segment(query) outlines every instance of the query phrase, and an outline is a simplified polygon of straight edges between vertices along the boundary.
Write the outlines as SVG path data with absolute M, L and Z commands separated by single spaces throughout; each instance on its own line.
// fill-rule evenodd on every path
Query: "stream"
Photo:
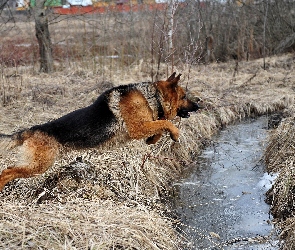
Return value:
M 189 168 L 180 181 L 174 184 L 175 190 L 175 208 L 181 219 L 182 224 L 181 229 L 190 241 L 189 249 L 208 249 L 212 250 L 219 249 L 272 250 L 279 249 L 279 243 L 269 215 L 269 207 L 264 201 L 264 194 L 271 186 L 275 177 L 265 173 L 262 157 L 267 133 L 267 117 L 262 117 L 255 120 L 246 120 L 245 122 L 229 126 L 214 137 L 211 146 L 207 147 L 199 157 L 194 166 Z

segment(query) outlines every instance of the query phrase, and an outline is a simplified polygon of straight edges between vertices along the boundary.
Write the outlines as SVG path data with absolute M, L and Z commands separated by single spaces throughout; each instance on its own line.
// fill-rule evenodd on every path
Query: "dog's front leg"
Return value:
M 154 111 L 150 107 L 146 99 L 142 93 L 137 90 L 133 90 L 126 94 L 122 97 L 119 104 L 122 117 L 126 125 L 127 130 L 129 135 L 132 139 L 140 139 L 149 138 L 147 142 L 151 144 L 155 142 L 161 138 L 162 133 L 166 131 L 170 133 L 170 137 L 175 141 L 177 141 L 179 136 L 179 132 L 178 128 L 173 125 L 171 121 L 167 120 L 154 120 Z
M 173 125 L 170 121 L 166 120 L 157 120 L 155 121 L 149 121 L 138 123 L 126 123 L 129 136 L 134 139 L 139 139 L 148 138 L 149 145 L 150 144 L 157 142 L 156 141 L 160 139 L 162 133 L 166 131 L 170 133 L 171 140 L 178 141 L 179 135 L 179 129 Z

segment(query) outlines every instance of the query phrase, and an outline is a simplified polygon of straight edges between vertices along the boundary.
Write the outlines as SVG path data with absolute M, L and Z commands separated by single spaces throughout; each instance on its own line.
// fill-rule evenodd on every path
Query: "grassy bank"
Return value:
M 295 239 L 294 235 L 295 229 L 295 220 L 294 216 L 295 210 L 295 197 L 294 193 L 295 189 L 295 168 L 294 164 L 295 158 L 294 135 L 295 130 L 294 123 L 295 119 L 294 114 L 294 106 L 286 111 L 286 114 L 279 126 L 271 134 L 268 141 L 268 145 L 265 154 L 265 160 L 269 172 L 278 173 L 278 177 L 272 188 L 267 193 L 267 201 L 271 207 L 270 211 L 274 218 L 274 222 L 279 232 L 280 238 L 285 241 L 282 249 L 287 250 L 295 249 Z
M 294 102 L 294 89 L 295 85 L 294 60 L 292 54 L 279 57 L 267 58 L 267 70 L 262 70 L 263 60 L 237 63 L 233 62 L 189 67 L 185 64 L 177 66 L 176 71 L 183 74 L 181 85 L 188 87 L 190 96 L 201 98 L 204 109 L 187 119 L 177 119 L 173 122 L 181 129 L 180 143 L 173 143 L 168 136 L 161 139 L 156 145 L 148 146 L 142 141 L 135 141 L 113 148 L 65 152 L 48 172 L 35 178 L 17 180 L 10 183 L 0 195 L 0 248 L 32 248 L 77 249 L 177 249 L 187 248 L 187 243 L 183 235 L 176 230 L 177 220 L 171 217 L 169 205 L 165 200 L 171 194 L 173 182 L 180 176 L 183 169 L 192 162 L 209 140 L 213 134 L 226 125 L 246 117 L 272 113 L 292 106 Z M 5 68 L 2 72 L 0 83 L 0 129 L 1 133 L 8 133 L 56 118 L 78 108 L 88 105 L 105 89 L 115 85 L 149 80 L 150 65 L 144 61 L 138 61 L 123 72 L 115 71 L 116 67 L 109 68 L 111 79 L 76 65 L 50 75 L 35 73 L 32 69 L 24 67 L 12 68 Z M 16 157 L 16 152 L 10 152 L 0 158 L 0 171 L 10 166 Z M 164 66 L 159 70 L 163 79 L 170 73 L 169 67 Z

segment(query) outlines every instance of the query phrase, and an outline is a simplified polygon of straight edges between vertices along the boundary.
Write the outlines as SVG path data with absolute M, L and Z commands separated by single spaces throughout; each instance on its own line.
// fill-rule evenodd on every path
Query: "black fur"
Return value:
M 46 133 L 50 136 L 54 136 L 59 143 L 73 147 L 79 148 L 90 147 L 94 147 L 112 138 L 115 134 L 114 127 L 113 125 L 118 121 L 108 106 L 108 96 L 111 91 L 111 89 L 98 97 L 98 99 L 91 105 L 87 107 L 76 110 L 60 118 L 50 122 L 32 127 L 30 130 L 34 131 L 38 130 Z

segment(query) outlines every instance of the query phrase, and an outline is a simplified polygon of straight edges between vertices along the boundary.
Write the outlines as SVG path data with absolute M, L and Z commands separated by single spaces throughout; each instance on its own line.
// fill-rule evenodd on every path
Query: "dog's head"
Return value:
M 199 110 L 199 105 L 195 102 L 192 101 L 187 98 L 185 90 L 181 87 L 178 84 L 181 75 L 180 73 L 177 77 L 175 72 L 165 81 L 160 81 L 156 82 L 157 89 L 159 90 L 165 119 L 171 120 L 176 116 L 183 117 L 181 118 L 186 118 L 190 117 L 189 112 L 193 112 Z

